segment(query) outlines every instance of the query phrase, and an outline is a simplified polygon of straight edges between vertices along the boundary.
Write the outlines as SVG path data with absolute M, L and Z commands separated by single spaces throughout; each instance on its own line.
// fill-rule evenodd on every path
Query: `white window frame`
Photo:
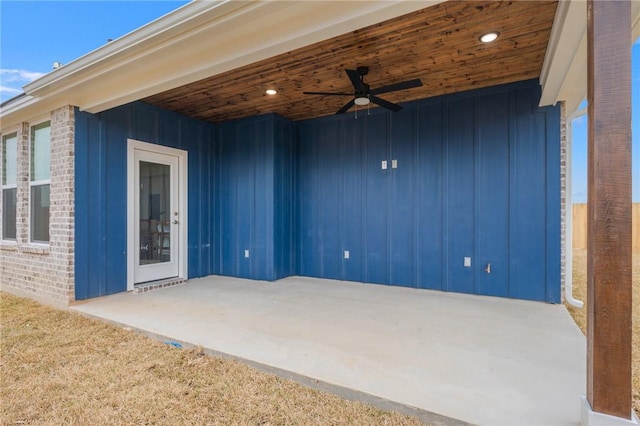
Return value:
M 17 193 L 18 172 L 17 168 L 18 164 L 18 153 L 17 138 L 18 136 L 17 131 L 12 131 L 2 135 L 0 148 L 2 151 L 2 160 L 0 165 L 1 169 L 0 178 L 0 206 L 4 207 L 4 191 L 10 189 L 16 189 Z M 13 184 L 4 184 L 4 178 L 6 159 L 6 140 L 12 137 L 16 137 L 16 182 Z M 16 230 L 16 238 L 8 238 L 5 236 L 4 219 L 4 208 L 0 219 L 2 222 L 2 231 L 1 240 L 4 242 L 13 243 L 17 243 L 17 228 Z M 17 227 L 17 207 L 16 205 L 16 229 Z
M 35 181 L 31 181 L 33 165 L 32 151 L 35 135 L 35 129 L 42 126 L 47 123 L 51 130 L 51 120 L 46 120 L 34 125 L 30 126 L 29 143 L 29 160 L 28 164 L 29 170 L 29 183 L 28 198 L 29 202 L 27 210 L 28 214 L 29 237 L 28 235 L 29 244 L 47 247 L 50 245 L 50 223 L 49 226 L 49 241 L 33 240 L 32 208 L 32 188 L 38 186 L 49 185 L 49 194 L 51 194 L 50 175 L 51 177 L 51 156 L 49 162 L 49 179 Z M 51 152 L 51 138 L 50 136 L 49 145 L 49 149 Z M 51 197 L 49 200 L 49 205 L 51 205 Z

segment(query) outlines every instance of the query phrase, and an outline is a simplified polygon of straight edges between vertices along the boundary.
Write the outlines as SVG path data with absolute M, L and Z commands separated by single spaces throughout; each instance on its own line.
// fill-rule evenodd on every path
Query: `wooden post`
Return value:
M 587 384 L 587 398 L 593 411 L 631 420 L 632 259 L 631 254 L 631 15 L 630 0 L 612 1 L 589 0 L 587 4 L 588 70 L 588 262 Z

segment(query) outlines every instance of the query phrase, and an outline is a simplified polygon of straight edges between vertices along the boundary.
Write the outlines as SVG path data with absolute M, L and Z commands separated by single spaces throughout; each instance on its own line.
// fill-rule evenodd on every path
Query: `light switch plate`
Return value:
M 249 258 L 249 250 L 244 250 L 244 256 L 245 258 Z
M 348 259 L 350 258 L 350 254 L 349 250 L 344 250 L 344 259 Z
M 464 267 L 471 267 L 471 258 L 469 257 L 464 257 Z
M 387 161 L 385 160 L 384 159 L 381 163 L 381 168 L 382 170 L 386 170 L 387 168 Z
M 394 169 L 398 168 L 398 163 L 397 159 L 393 159 L 392 162 L 392 168 Z

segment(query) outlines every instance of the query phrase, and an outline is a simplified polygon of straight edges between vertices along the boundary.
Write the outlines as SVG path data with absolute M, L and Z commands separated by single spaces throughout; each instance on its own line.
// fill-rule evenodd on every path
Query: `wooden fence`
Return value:
M 587 246 L 587 204 L 573 204 L 573 248 L 580 249 L 585 249 Z M 634 203 L 632 207 L 632 251 L 635 253 L 640 253 L 640 203 Z

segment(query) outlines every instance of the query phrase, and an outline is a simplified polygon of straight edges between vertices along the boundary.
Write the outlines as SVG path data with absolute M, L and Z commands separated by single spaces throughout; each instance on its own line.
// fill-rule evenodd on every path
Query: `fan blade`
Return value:
M 390 110 L 394 112 L 396 112 L 400 111 L 403 107 L 399 105 L 389 102 L 374 95 L 370 95 L 369 97 L 371 101 L 378 105 Z
M 378 88 L 370 91 L 370 93 L 376 95 L 395 91 L 408 89 L 410 88 L 419 87 L 423 85 L 420 79 L 411 80 L 398 83 Z
M 348 111 L 355 103 L 355 98 L 353 99 L 336 112 L 336 116 L 338 114 L 342 114 Z
M 332 96 L 352 96 L 355 94 L 351 93 L 339 93 L 321 92 L 303 92 L 303 94 L 319 95 Z
M 345 69 L 346 72 L 352 83 L 352 84 L 357 91 L 365 91 L 365 87 L 361 79 L 359 72 L 356 70 Z

